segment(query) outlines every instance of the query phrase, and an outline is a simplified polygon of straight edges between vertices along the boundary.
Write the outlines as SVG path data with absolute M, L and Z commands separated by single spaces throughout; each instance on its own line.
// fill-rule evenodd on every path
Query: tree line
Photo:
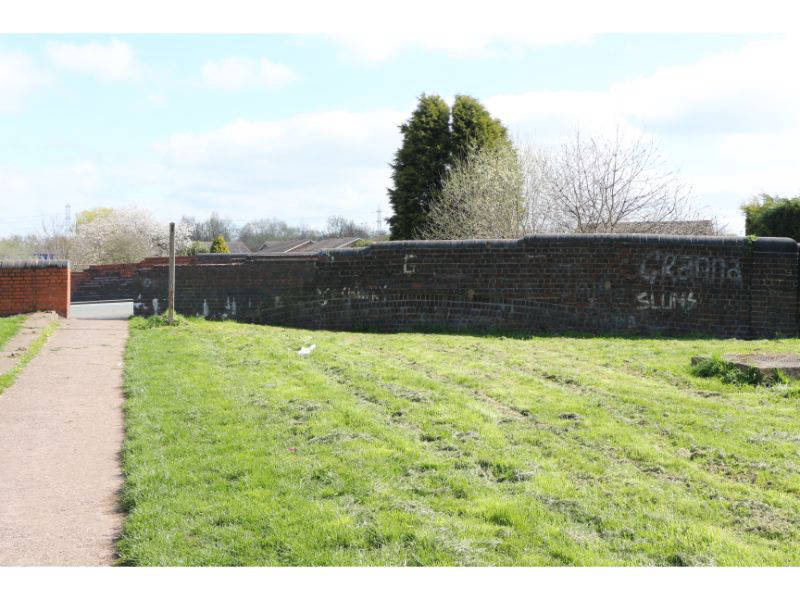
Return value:
M 724 234 L 724 227 L 702 215 L 689 186 L 668 166 L 657 146 L 643 137 L 627 136 L 619 131 L 610 136 L 586 135 L 578 129 L 555 149 L 513 142 L 505 125 L 472 96 L 456 95 L 451 108 L 439 95 L 422 95 L 408 120 L 399 126 L 403 139 L 392 160 L 392 187 L 387 190 L 394 215 L 386 219 L 390 239 L 503 239 L 538 233 L 598 233 L 618 231 L 648 233 L 709 233 L 693 228 L 712 221 L 714 234 Z M 163 255 L 167 249 L 167 227 L 145 210 L 134 208 L 114 209 L 102 207 L 80 212 L 73 223 L 57 222 L 43 223 L 40 233 L 0 238 L 0 257 L 27 258 L 32 256 L 68 258 L 79 268 L 91 264 L 136 262 L 148 256 Z M 183 254 L 209 250 L 206 244 L 215 241 L 214 250 L 228 246 L 221 243 L 239 240 L 255 252 L 265 241 L 333 237 L 355 237 L 374 240 L 386 239 L 388 232 L 367 227 L 341 216 L 331 216 L 323 229 L 294 226 L 273 218 L 254 219 L 240 226 L 232 219 L 213 212 L 205 220 L 183 215 L 176 228 L 178 250 Z M 748 235 L 800 238 L 800 199 L 763 194 L 742 205 Z
M 182 217 L 181 222 L 188 230 L 188 235 L 192 241 L 210 241 L 221 235 L 226 241 L 239 240 L 254 252 L 266 241 L 301 239 L 316 239 L 338 237 L 355 237 L 372 240 L 378 240 L 386 237 L 388 232 L 360 224 L 343 216 L 335 215 L 328 218 L 325 227 L 320 229 L 289 225 L 284 221 L 272 218 L 267 218 L 250 221 L 239 227 L 233 219 L 221 216 L 213 211 L 205 221 L 189 216 Z
M 689 186 L 669 167 L 655 144 L 642 137 L 627 137 L 619 131 L 609 137 L 584 135 L 579 129 L 556 149 L 546 149 L 512 142 L 504 125 L 473 97 L 456 95 L 452 110 L 440 96 L 422 94 L 410 118 L 400 126 L 403 141 L 391 164 L 393 187 L 387 191 L 395 214 L 388 220 L 391 239 L 416 239 L 515 238 L 528 234 L 549 232 L 594 233 L 635 230 L 640 233 L 707 233 L 709 221 L 696 206 Z M 714 233 L 723 233 L 722 227 L 713 222 Z
M 79 212 L 73 223 L 55 220 L 41 223 L 41 232 L 0 238 L 0 258 L 56 258 L 69 259 L 74 269 L 81 269 L 93 264 L 132 263 L 151 256 L 165 256 L 169 247 L 169 224 L 158 221 L 149 211 L 135 207 L 119 208 L 100 207 Z M 257 219 L 238 227 L 233 220 L 213 212 L 208 218 L 202 220 L 189 216 L 182 217 L 176 224 L 176 251 L 182 255 L 213 251 L 224 252 L 229 241 L 239 240 L 254 252 L 266 241 L 296 239 L 316 239 L 330 237 L 357 237 L 373 240 L 386 239 L 386 232 L 362 226 L 343 216 L 333 216 L 328 219 L 325 228 L 315 229 L 289 225 L 278 219 Z

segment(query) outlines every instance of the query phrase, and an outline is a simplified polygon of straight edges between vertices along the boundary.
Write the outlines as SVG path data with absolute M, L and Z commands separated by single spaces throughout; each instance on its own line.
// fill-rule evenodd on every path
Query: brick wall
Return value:
M 167 257 L 152 257 L 144 260 L 139 263 L 131 263 L 92 265 L 81 271 L 72 271 L 72 301 L 85 301 L 120 300 L 133 298 L 133 292 L 131 286 L 134 275 L 139 267 L 163 264 L 167 264 Z M 176 257 L 176 263 L 181 264 L 188 264 L 195 261 L 195 257 Z
M 798 246 L 792 239 L 764 238 L 751 242 L 744 238 L 628 235 L 541 235 L 509 241 L 420 242 L 388 242 L 357 249 L 334 250 L 312 258 L 241 256 L 208 258 L 177 268 L 176 307 L 179 313 L 264 323 L 317 328 L 392 331 L 416 329 L 619 332 L 676 335 L 695 333 L 726 337 L 768 337 L 798 334 Z M 136 314 L 160 313 L 166 306 L 167 268 L 152 264 L 139 268 L 133 282 Z
M 0 316 L 49 310 L 56 311 L 60 316 L 68 317 L 70 298 L 70 274 L 68 261 L 52 260 L 32 260 L 30 261 L 0 261 Z

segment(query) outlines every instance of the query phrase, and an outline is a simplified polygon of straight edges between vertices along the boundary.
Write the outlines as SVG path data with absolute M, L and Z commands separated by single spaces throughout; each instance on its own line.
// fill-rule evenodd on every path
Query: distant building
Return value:
M 716 235 L 712 220 L 693 220 L 691 221 L 668 221 L 618 222 L 609 232 L 603 226 L 589 227 L 590 230 L 596 229 L 598 233 L 651 234 L 676 235 Z
M 226 241 L 231 254 L 250 254 L 253 252 L 244 243 L 238 240 Z M 212 242 L 210 241 L 197 241 L 196 244 L 200 245 L 203 253 L 209 252 Z
M 248 254 L 252 253 L 249 247 L 239 240 L 227 242 L 230 253 L 235 254 Z
M 303 239 L 264 242 L 255 253 L 261 255 L 306 255 L 317 254 L 323 251 L 327 250 L 353 247 L 362 238 L 354 237 L 346 238 L 325 238 L 317 240 Z

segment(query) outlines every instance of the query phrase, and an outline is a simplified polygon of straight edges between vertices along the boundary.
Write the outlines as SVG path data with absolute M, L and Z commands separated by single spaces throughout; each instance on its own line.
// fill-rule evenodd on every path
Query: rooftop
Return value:
M 234 240 L 232 241 L 226 241 L 228 247 L 231 254 L 249 254 L 253 252 L 243 243 L 239 240 Z M 198 241 L 197 243 L 204 245 L 204 251 L 208 251 L 212 243 L 211 241 Z
M 325 238 L 317 240 L 303 239 L 276 241 L 269 241 L 264 243 L 256 252 L 256 254 L 316 254 L 326 250 L 351 247 L 353 244 L 361 239 L 357 237 L 347 237 L 345 238 Z
M 624 233 L 631 234 L 635 233 L 648 234 L 689 235 L 714 235 L 714 228 L 712 220 L 689 220 L 687 221 L 652 221 L 630 222 L 618 222 L 609 230 L 605 227 L 601 225 L 596 226 L 596 233 Z M 595 229 L 595 227 L 590 227 L 590 229 Z

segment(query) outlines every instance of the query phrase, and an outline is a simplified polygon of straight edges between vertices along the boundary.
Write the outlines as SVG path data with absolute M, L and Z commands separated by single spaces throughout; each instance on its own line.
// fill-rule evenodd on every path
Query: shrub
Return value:
M 764 237 L 788 237 L 800 242 L 800 197 L 790 198 L 773 197 L 763 193 L 741 207 L 746 219 L 745 226 L 746 234 Z
M 209 252 L 212 253 L 230 253 L 230 250 L 223 236 L 218 234 L 214 239 L 211 245 Z
M 206 245 L 199 241 L 194 241 L 186 248 L 185 255 L 190 256 L 196 256 L 197 254 L 206 253 L 207 249 Z
M 174 314 L 174 318 L 172 323 L 169 324 L 167 312 L 161 314 L 151 316 L 144 318 L 138 317 L 133 319 L 131 323 L 131 328 L 143 330 L 162 327 L 176 327 L 189 325 L 187 318 L 177 313 Z
M 760 385 L 771 386 L 777 384 L 786 384 L 790 382 L 789 378 L 782 371 L 778 370 L 766 377 L 761 371 L 755 368 L 738 366 L 724 360 L 719 355 L 715 355 L 710 358 L 703 360 L 692 366 L 692 374 L 701 377 L 719 377 L 725 384 L 744 385 Z

